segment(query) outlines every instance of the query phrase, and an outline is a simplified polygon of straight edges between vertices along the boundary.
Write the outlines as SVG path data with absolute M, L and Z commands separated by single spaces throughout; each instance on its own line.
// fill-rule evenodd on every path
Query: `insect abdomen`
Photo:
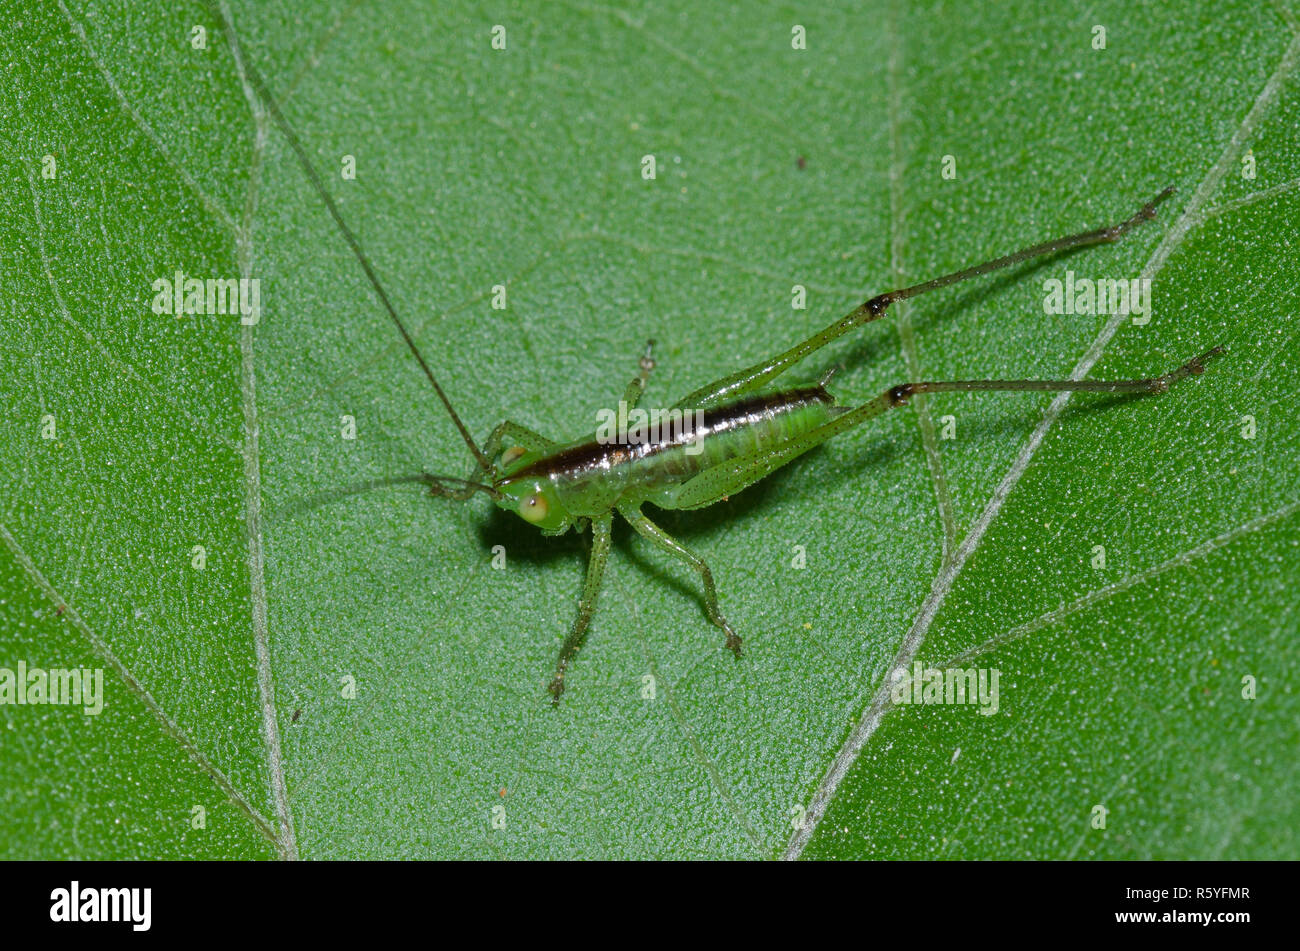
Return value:
M 633 486 L 651 490 L 648 496 L 652 502 L 655 489 L 677 485 L 709 469 L 740 457 L 776 448 L 828 421 L 835 413 L 834 400 L 822 387 L 815 386 L 756 395 L 702 410 L 700 418 L 689 413 L 692 424 L 698 419 L 703 424 L 691 431 L 694 438 L 679 439 L 656 447 L 632 464 L 641 471 L 629 481 Z
M 618 443 L 590 440 L 564 447 L 514 474 L 510 478 L 547 477 L 555 486 L 561 500 L 571 515 L 589 517 L 605 513 L 619 501 L 670 501 L 673 491 L 690 478 L 735 458 L 778 447 L 830 420 L 839 411 L 832 396 L 820 385 L 749 396 L 700 411 L 685 411 L 682 425 Z

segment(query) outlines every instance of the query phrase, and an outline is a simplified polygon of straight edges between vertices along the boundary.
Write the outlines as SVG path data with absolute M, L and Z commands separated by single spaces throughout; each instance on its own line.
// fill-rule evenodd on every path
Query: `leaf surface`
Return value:
M 1296 857 L 1296 624 L 1300 433 L 1289 404 L 1294 387 L 1300 32 L 1291 6 L 1239 4 L 1233 13 L 1107 2 L 1083 15 L 1034 5 L 716 9 L 568 4 L 451 11 L 414 3 L 229 4 L 233 35 L 207 9 L 55 0 L 6 25 L 0 246 L 6 427 L 0 545 L 0 667 L 102 667 L 106 708 L 0 705 L 5 855 L 305 857 Z M 658 342 L 647 406 L 660 406 L 825 327 L 866 298 L 1058 235 L 1120 221 L 1168 183 L 1180 189 L 1155 220 L 1116 245 L 1091 248 L 921 297 L 819 354 L 792 379 L 813 380 L 841 362 L 831 390 L 852 404 L 905 380 L 1154 376 L 1221 342 L 1229 354 L 1202 377 L 1145 401 L 1010 393 L 918 398 L 705 511 L 652 516 L 710 564 L 747 654 L 736 663 L 704 615 L 695 576 L 620 527 L 596 618 L 558 710 L 543 692 L 582 584 L 584 541 L 546 538 L 480 499 L 459 506 L 409 487 L 331 498 L 360 481 L 427 470 L 464 475 L 469 456 L 284 140 L 247 85 L 245 62 L 265 76 L 461 415 L 480 440 L 506 417 L 557 440 L 581 436 L 621 395 L 647 337 Z M 176 273 L 259 279 L 261 317 L 155 315 L 153 282 Z M 999 706 L 891 704 L 890 671 L 915 664 L 999 670 Z M 1151 316 L 1043 313 L 1047 280 L 1150 278 Z

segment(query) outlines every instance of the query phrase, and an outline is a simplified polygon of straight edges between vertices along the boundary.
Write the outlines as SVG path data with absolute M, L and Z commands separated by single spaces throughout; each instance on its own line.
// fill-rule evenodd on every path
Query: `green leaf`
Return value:
M 56 0 L 5 26 L 0 121 L 5 424 L 0 552 L 0 667 L 102 669 L 105 707 L 0 704 L 3 855 L 22 857 L 1296 857 L 1296 655 L 1299 429 L 1290 408 L 1294 385 L 1300 26 L 1290 5 L 1094 5 L 1086 15 L 1015 5 L 707 10 L 691 4 L 507 6 L 472 12 L 401 5 L 230 3 L 231 35 L 204 7 Z M 919 397 L 708 510 L 651 516 L 708 562 L 747 652 L 735 662 L 704 615 L 695 575 L 620 527 L 596 618 L 558 709 L 544 692 L 582 584 L 584 539 L 544 537 L 483 499 L 453 504 L 409 486 L 345 495 L 357 482 L 425 470 L 463 475 L 470 456 L 247 78 L 246 63 L 266 78 L 452 401 L 478 439 L 507 417 L 556 440 L 578 437 L 620 398 L 647 337 L 657 340 L 648 407 L 788 348 L 879 291 L 935 276 L 1047 238 L 1122 220 L 1168 183 L 1179 193 L 1128 238 L 924 296 L 821 352 L 794 376 L 801 383 L 842 362 L 830 389 L 853 404 L 907 379 L 1155 376 L 1220 342 L 1229 351 L 1202 376 L 1149 400 L 1011 393 Z M 891 671 L 914 664 L 999 670 L 997 713 L 969 704 L 892 704 Z M 155 280 L 185 275 L 260 280 L 260 317 L 155 314 Z M 1151 278 L 1152 315 L 1044 314 L 1047 280 Z

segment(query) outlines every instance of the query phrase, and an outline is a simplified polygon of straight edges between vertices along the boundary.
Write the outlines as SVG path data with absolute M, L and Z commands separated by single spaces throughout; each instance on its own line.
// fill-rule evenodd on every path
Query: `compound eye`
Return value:
M 519 513 L 522 518 L 531 523 L 536 524 L 546 520 L 549 510 L 549 506 L 544 496 L 540 493 L 534 493 L 522 499 L 519 504 Z
M 523 456 L 527 451 L 524 447 L 518 446 L 507 448 L 501 455 L 499 464 L 502 468 L 508 466 Z

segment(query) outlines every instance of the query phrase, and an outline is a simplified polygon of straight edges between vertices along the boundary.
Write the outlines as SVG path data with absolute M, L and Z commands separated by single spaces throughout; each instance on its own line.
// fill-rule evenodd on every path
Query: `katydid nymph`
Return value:
M 366 486 L 424 483 L 434 495 L 464 501 L 480 492 L 546 535 L 591 531 L 593 540 L 576 616 L 564 642 L 548 690 L 557 704 L 597 605 L 611 545 L 611 529 L 616 514 L 656 548 L 684 562 L 699 576 L 707 618 L 723 632 L 725 646 L 740 658 L 741 639 L 723 614 L 714 577 L 705 561 L 669 535 L 642 512 L 646 503 L 668 510 L 694 510 L 728 498 L 829 439 L 904 404 L 916 393 L 1000 391 L 1158 394 L 1187 377 L 1199 375 L 1223 347 L 1212 348 L 1160 377 L 1104 381 L 1071 379 L 920 381 L 900 383 L 859 405 L 841 404 L 827 389 L 829 373 L 811 385 L 778 386 L 778 378 L 848 332 L 884 316 L 890 305 L 1032 259 L 1084 246 L 1115 241 L 1154 215 L 1175 189 L 1167 188 L 1120 223 L 1039 243 L 1019 251 L 921 283 L 872 297 L 841 319 L 783 352 L 700 387 L 672 405 L 693 423 L 655 434 L 627 433 L 612 441 L 591 437 L 561 444 L 508 420 L 498 424 L 480 448 L 435 377 L 289 123 L 259 75 L 246 64 L 248 79 L 285 137 L 473 458 L 473 468 L 465 479 L 423 473 L 378 480 Z M 645 392 L 654 361 L 648 344 L 622 398 L 635 408 Z

